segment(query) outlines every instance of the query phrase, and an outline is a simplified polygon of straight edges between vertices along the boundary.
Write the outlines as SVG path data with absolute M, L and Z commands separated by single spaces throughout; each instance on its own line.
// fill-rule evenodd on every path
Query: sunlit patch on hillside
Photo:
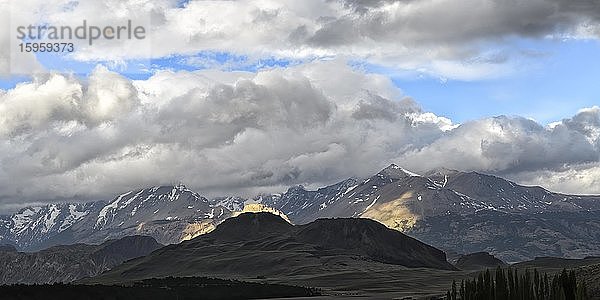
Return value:
M 289 219 L 284 213 L 279 210 L 265 205 L 260 203 L 250 203 L 245 205 L 242 211 L 238 212 L 234 212 L 232 216 L 235 217 L 243 213 L 249 212 L 254 213 L 262 212 L 266 212 L 279 216 L 289 223 L 291 224 L 292 223 Z
M 414 197 L 414 193 L 409 191 L 403 194 L 398 198 L 388 202 L 382 203 L 376 203 L 365 211 L 361 216 L 361 217 L 373 219 L 385 225 L 390 228 L 403 232 L 404 232 L 412 228 L 421 217 L 410 211 L 410 209 L 406 206 L 406 202 Z
M 213 223 L 209 222 L 198 222 L 194 223 L 191 223 L 186 226 L 181 235 L 181 241 L 185 241 L 190 240 L 196 237 L 201 235 L 206 234 L 214 230 L 216 227 Z

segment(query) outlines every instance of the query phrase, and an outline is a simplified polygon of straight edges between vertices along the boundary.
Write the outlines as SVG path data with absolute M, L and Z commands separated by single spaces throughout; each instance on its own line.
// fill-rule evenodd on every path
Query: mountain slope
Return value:
M 0 251 L 0 284 L 13 284 L 20 283 L 33 284 L 61 282 L 70 282 L 84 277 L 95 276 L 118 265 L 127 260 L 146 255 L 162 246 L 151 237 L 133 236 L 117 240 L 107 241 L 100 245 L 93 245 L 77 244 L 65 246 L 56 246 L 38 252 L 30 253 L 11 251 Z
M 325 249 L 342 249 L 376 261 L 391 264 L 402 265 L 408 267 L 426 267 L 440 269 L 451 269 L 443 252 L 419 241 L 383 226 L 379 223 L 368 219 L 348 219 L 319 219 L 303 226 L 299 226 L 296 235 L 296 239 L 301 242 L 316 245 Z
M 453 214 L 430 217 L 418 222 L 415 226 L 405 233 L 427 243 L 441 248 L 463 253 L 486 251 L 507 262 L 513 262 L 529 260 L 539 256 L 551 256 L 571 258 L 581 258 L 594 255 L 600 255 L 600 211 L 584 212 L 553 212 L 530 214 L 513 214 L 494 211 L 483 211 L 476 214 L 464 215 Z

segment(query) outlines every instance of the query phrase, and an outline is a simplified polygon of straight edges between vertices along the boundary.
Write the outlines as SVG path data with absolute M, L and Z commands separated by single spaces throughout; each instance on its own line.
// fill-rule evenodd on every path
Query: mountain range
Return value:
M 294 224 L 306 224 L 321 218 L 369 218 L 448 252 L 466 253 L 486 251 L 507 262 L 521 261 L 539 256 L 580 257 L 600 254 L 600 196 L 567 195 L 551 192 L 540 187 L 523 186 L 499 177 L 479 173 L 441 169 L 422 174 L 415 174 L 396 165 L 391 165 L 371 177 L 362 179 L 352 178 L 315 190 L 309 190 L 301 186 L 294 186 L 280 194 L 262 194 L 250 199 L 239 197 L 220 197 L 208 199 L 182 185 L 153 187 L 124 193 L 107 202 L 52 204 L 47 206 L 26 208 L 12 215 L 0 217 L 0 243 L 13 245 L 22 250 L 33 251 L 59 244 L 95 243 L 130 235 L 149 235 L 164 244 L 178 243 L 212 231 L 221 222 L 244 211 L 268 211 L 281 216 Z
M 265 203 L 284 212 L 295 223 L 301 224 L 323 217 L 364 217 L 376 219 L 390 227 L 401 230 L 409 230 L 418 221 L 428 217 L 452 214 L 466 215 L 487 211 L 491 211 L 514 214 L 532 214 L 544 212 L 575 212 L 600 210 L 600 196 L 576 196 L 553 193 L 540 187 L 525 187 L 499 177 L 473 172 L 463 172 L 448 170 L 437 170 L 422 176 L 411 172 L 396 165 L 391 165 L 375 175 L 363 180 L 349 179 L 336 184 L 313 191 L 309 191 L 300 186 L 291 188 L 284 195 L 265 197 Z
M 12 215 L 0 217 L 0 243 L 14 245 L 21 250 L 34 251 L 57 245 L 79 243 L 96 244 L 130 235 L 142 235 L 151 236 L 163 244 L 177 243 L 214 229 L 215 225 L 233 215 L 231 210 L 207 199 L 181 185 L 159 186 L 123 193 L 109 202 L 96 202 L 81 204 L 70 203 L 66 204 L 51 204 L 46 206 L 25 208 Z

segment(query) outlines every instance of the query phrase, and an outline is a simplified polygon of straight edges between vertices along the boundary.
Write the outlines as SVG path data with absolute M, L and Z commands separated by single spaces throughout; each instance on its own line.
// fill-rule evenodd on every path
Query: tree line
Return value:
M 455 300 L 459 299 L 464 300 L 589 300 L 587 288 L 584 282 L 578 283 L 574 271 L 569 272 L 565 269 L 561 272 L 550 277 L 546 272 L 542 275 L 535 268 L 533 272 L 526 270 L 520 274 L 518 270 L 509 268 L 505 269 L 498 267 L 493 277 L 489 269 L 484 272 L 479 273 L 478 277 L 461 281 L 458 287 L 457 282 L 453 281 L 451 288 L 447 293 L 446 298 L 450 300 Z

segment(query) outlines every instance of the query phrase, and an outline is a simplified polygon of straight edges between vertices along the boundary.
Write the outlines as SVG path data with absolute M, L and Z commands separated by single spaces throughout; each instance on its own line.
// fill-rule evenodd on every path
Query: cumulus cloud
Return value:
M 45 201 L 106 199 L 122 191 L 152 185 L 182 182 L 206 195 L 238 194 L 250 196 L 263 191 L 279 192 L 294 184 L 321 186 L 353 176 L 369 176 L 393 161 L 416 171 L 444 167 L 500 174 L 527 183 L 546 185 L 560 191 L 586 193 L 599 192 L 596 178 L 599 165 L 600 107 L 586 108 L 571 118 L 546 126 L 524 118 L 503 116 L 456 124 L 447 118 L 423 111 L 415 101 L 405 96 L 388 78 L 349 67 L 342 59 L 260 71 L 256 73 L 207 70 L 197 71 L 161 71 L 146 80 L 130 80 L 99 66 L 86 80 L 59 74 L 43 76 L 0 93 L 0 195 L 3 207 L 15 207 L 15 203 L 41 202 Z M 585 176 L 586 180 L 575 180 L 576 176 Z
M 139 186 L 182 181 L 206 193 L 253 193 L 263 188 L 272 190 L 296 183 L 319 184 L 351 175 L 368 166 L 370 171 L 387 163 L 387 152 L 397 153 L 408 144 L 431 140 L 444 131 L 437 124 L 450 120 L 435 117 L 417 118 L 423 113 L 415 102 L 406 97 L 385 77 L 354 70 L 343 61 L 336 60 L 283 69 L 273 69 L 256 73 L 210 71 L 161 71 L 147 80 L 131 81 L 100 66 L 85 81 L 61 73 L 42 76 L 0 94 L 0 110 L 3 116 L 0 126 L 2 163 L 0 171 L 1 197 L 7 201 L 31 201 L 59 199 L 87 199 L 107 197 L 119 191 Z
M 510 117 L 502 116 L 473 121 L 462 124 L 428 145 L 405 153 L 396 159 L 407 166 L 416 170 L 429 170 L 442 166 L 462 170 L 473 170 L 496 174 L 513 179 L 520 183 L 543 186 L 555 191 L 579 194 L 600 194 L 600 189 L 597 184 L 600 165 L 600 122 L 600 107 L 593 107 L 582 110 L 572 117 L 545 127 L 531 120 L 520 117 Z
M 600 194 L 600 166 L 596 163 L 583 164 L 561 168 L 557 170 L 542 170 L 515 174 L 514 179 L 524 184 L 543 186 L 551 190 L 574 194 Z
M 111 1 L 24 0 L 10 9 L 12 26 L 35 22 L 78 26 L 84 18 L 90 23 L 116 25 L 130 20 L 148 27 L 148 39 L 141 44 L 134 41 L 119 43 L 111 41 L 99 41 L 93 46 L 81 44 L 71 58 L 79 60 L 114 60 L 121 61 L 133 58 L 165 57 L 173 54 L 192 55 L 200 51 L 220 51 L 247 56 L 251 58 L 274 57 L 297 59 L 338 56 L 351 57 L 399 69 L 416 71 L 446 78 L 471 79 L 497 76 L 511 71 L 511 65 L 520 59 L 519 53 L 488 53 L 490 45 L 507 44 L 512 37 L 535 38 L 599 38 L 600 7 L 595 0 L 516 0 L 512 1 L 490 0 L 384 0 L 378 1 L 332 0 L 281 1 L 270 0 L 206 1 L 192 0 L 181 8 L 175 0 L 148 1 Z M 44 9 L 30 10 L 31 6 Z
M 424 170 L 431 169 L 443 164 L 447 167 L 461 169 L 483 170 L 498 173 L 510 173 L 560 167 L 566 164 L 572 164 L 594 162 L 598 161 L 599 155 L 598 148 L 595 144 L 597 139 L 579 130 L 570 128 L 565 124 L 575 123 L 581 125 L 577 120 L 581 115 L 577 115 L 573 119 L 565 120 L 560 124 L 552 128 L 543 126 L 531 120 L 519 117 L 509 117 L 503 116 L 474 121 L 463 124 L 429 145 L 405 154 L 403 159 L 414 168 Z M 427 157 L 436 159 L 428 162 Z

